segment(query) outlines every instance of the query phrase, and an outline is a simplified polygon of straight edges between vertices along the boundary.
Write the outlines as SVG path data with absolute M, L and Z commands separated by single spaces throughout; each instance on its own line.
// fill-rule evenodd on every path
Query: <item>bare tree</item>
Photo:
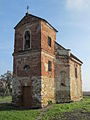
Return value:
M 11 71 L 7 71 L 6 73 L 0 76 L 0 92 L 3 96 L 11 94 L 12 90 L 12 82 L 13 76 Z

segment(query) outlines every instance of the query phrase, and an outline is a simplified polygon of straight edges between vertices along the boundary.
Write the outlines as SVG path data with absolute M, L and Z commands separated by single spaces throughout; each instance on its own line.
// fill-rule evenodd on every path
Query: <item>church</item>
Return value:
M 72 54 L 70 49 L 67 49 L 62 46 L 58 43 L 56 41 L 56 37 L 57 29 L 52 26 L 49 22 L 42 18 L 33 15 L 27 12 L 23 18 L 21 20 L 15 27 L 14 51 L 13 54 L 13 75 L 14 77 L 13 82 L 12 99 L 12 103 L 18 106 L 23 106 L 26 108 L 41 108 L 46 106 L 51 103 L 62 103 L 67 102 L 78 101 L 82 99 L 82 80 L 81 71 L 82 61 Z

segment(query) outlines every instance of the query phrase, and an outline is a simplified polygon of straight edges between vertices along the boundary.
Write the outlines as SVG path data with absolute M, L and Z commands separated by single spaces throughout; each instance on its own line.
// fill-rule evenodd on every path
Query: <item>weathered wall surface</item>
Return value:
M 82 85 L 81 72 L 81 65 L 76 62 L 72 60 L 70 60 L 70 92 L 71 100 L 74 101 L 80 100 L 82 97 Z M 77 68 L 77 79 L 75 76 L 75 68 Z
M 26 51 L 26 52 L 15 54 L 14 59 L 14 69 L 13 74 L 19 77 L 27 77 L 30 76 L 28 77 L 36 76 L 40 76 L 41 74 L 41 68 L 40 70 L 41 66 L 41 55 L 40 51 Z M 29 65 L 30 66 L 30 70 L 26 71 L 25 72 L 24 67 L 25 65 Z
M 73 61 L 71 58 L 70 50 L 68 50 L 63 47 L 54 41 L 56 41 L 56 32 L 49 24 L 42 20 L 37 18 L 37 17 L 30 15 L 27 14 L 15 28 L 15 41 L 14 48 L 13 61 L 14 59 L 13 66 L 13 73 L 14 77 L 13 84 L 13 89 L 12 94 L 13 98 L 13 102 L 17 104 L 18 105 L 23 105 L 23 86 L 30 86 L 32 89 L 32 107 L 43 107 L 47 105 L 50 101 L 59 103 L 62 102 L 68 102 L 72 100 L 80 99 L 82 96 L 82 92 L 81 73 L 81 65 L 77 64 L 77 62 Z M 22 49 L 24 48 L 24 32 L 27 30 L 31 32 L 30 37 L 31 41 L 30 48 L 26 50 Z M 76 80 L 75 76 L 75 66 L 77 66 L 78 70 L 78 76 Z M 51 62 L 51 66 L 52 68 L 50 72 L 48 69 L 48 62 Z M 52 38 L 51 39 L 51 46 L 48 45 L 48 37 Z M 27 70 L 24 69 L 27 64 L 30 68 Z
M 57 103 L 64 102 L 69 102 L 70 100 L 70 80 L 69 71 L 70 67 L 69 62 L 69 57 L 67 55 L 69 54 L 65 49 L 60 46 L 59 47 L 56 43 L 55 46 L 55 99 Z
M 41 77 L 35 77 L 37 76 L 33 77 L 29 78 L 31 77 L 14 77 L 13 84 L 12 98 L 12 102 L 16 105 L 19 106 L 23 106 L 23 88 L 24 86 L 28 86 L 32 87 L 32 106 L 30 107 L 34 108 L 38 108 L 39 107 L 40 109 L 41 105 Z M 29 94 L 28 92 L 27 94 Z
M 42 89 L 41 93 L 42 97 L 42 106 L 44 106 L 48 105 L 48 102 L 52 101 L 54 103 L 55 101 L 55 99 L 54 88 L 55 90 L 54 85 L 54 57 L 55 57 L 54 53 L 54 49 L 56 38 L 56 31 L 53 30 L 47 23 L 43 22 L 41 22 L 41 68 L 42 84 Z M 52 70 L 50 72 L 48 69 L 48 61 L 51 61 Z M 51 39 L 51 48 L 48 44 L 48 37 L 52 38 Z
M 42 89 L 41 93 L 42 97 L 42 106 L 44 106 L 48 105 L 48 102 L 52 101 L 54 103 L 55 102 L 54 89 L 54 56 L 52 56 L 44 52 L 42 52 L 41 55 L 41 67 L 42 73 L 41 71 L 42 80 L 41 78 L 42 84 Z M 48 71 L 48 61 L 51 61 L 52 63 L 52 71 Z
M 46 50 L 48 54 L 50 54 L 54 55 L 54 49 L 56 38 L 56 31 L 53 30 L 47 23 L 43 22 L 41 22 L 41 50 L 42 48 L 45 52 Z M 52 41 L 51 43 L 51 47 L 49 46 L 48 45 L 48 37 L 50 37 Z
M 27 14 L 19 23 L 15 28 L 15 37 L 14 52 L 13 57 L 14 55 L 13 61 L 14 59 L 13 66 L 13 73 L 14 77 L 13 84 L 13 90 L 12 95 L 13 103 L 17 103 L 15 104 L 20 105 L 18 104 L 22 105 L 23 103 L 23 86 L 31 86 L 32 90 L 32 107 L 41 107 L 41 49 L 41 21 L 37 18 L 31 15 Z M 26 30 L 30 31 L 30 35 L 31 45 L 29 49 L 25 50 L 23 49 L 24 47 L 24 34 Z M 24 68 L 26 64 L 27 65 L 31 68 L 29 70 L 25 70 Z
M 28 51 L 25 55 L 25 53 L 23 54 L 19 54 L 15 56 L 14 57 L 15 61 L 14 59 L 15 64 L 16 64 L 14 73 L 13 88 L 12 97 L 13 95 L 13 102 L 16 103 L 20 104 L 21 106 L 23 103 L 23 86 L 31 86 L 32 88 L 32 107 L 40 107 L 41 105 L 41 61 L 40 63 L 41 59 L 41 56 L 40 51 L 36 52 L 35 50 L 34 52 L 28 53 Z M 29 67 L 31 68 L 27 71 L 24 70 L 24 66 L 27 65 L 31 66 Z
M 31 16 L 30 15 L 26 15 L 15 29 L 15 39 L 14 52 L 22 51 L 23 50 L 24 40 L 24 32 L 27 30 L 29 30 L 31 34 L 30 36 L 31 40 L 31 49 L 35 50 L 36 49 L 40 49 L 41 47 L 41 23 L 39 19 Z
M 22 90 L 22 86 L 28 85 L 32 86 L 32 96 L 33 100 L 32 103 L 33 105 L 31 106 L 42 106 L 42 107 L 48 104 L 49 100 L 50 101 L 54 102 L 54 49 L 56 37 L 56 31 L 53 30 L 48 24 L 43 21 L 42 22 L 37 18 L 28 15 L 26 16 L 25 16 L 15 29 L 15 34 L 14 59 L 14 73 L 13 71 L 15 78 L 14 76 L 13 87 L 13 101 L 21 104 L 22 102 L 23 104 L 22 97 L 23 92 Z M 28 50 L 23 50 L 23 43 L 24 45 L 23 36 L 25 30 L 29 30 L 31 34 L 31 48 Z M 52 71 L 50 72 L 48 72 L 48 61 L 51 61 L 52 63 Z M 30 70 L 26 72 L 24 69 L 25 64 L 30 66 Z M 52 41 L 51 42 L 51 48 L 48 44 L 48 37 L 51 37 Z

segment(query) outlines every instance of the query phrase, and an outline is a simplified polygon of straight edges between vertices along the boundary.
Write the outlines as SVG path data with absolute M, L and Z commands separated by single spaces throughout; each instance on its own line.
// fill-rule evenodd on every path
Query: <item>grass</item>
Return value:
M 10 103 L 12 99 L 12 97 L 11 96 L 7 96 L 5 97 L 0 97 L 0 103 L 6 103 L 6 102 Z
M 18 109 L 14 107 L 9 103 L 4 103 L 0 104 L 0 120 L 90 120 L 90 97 L 85 97 L 84 99 L 79 102 L 66 103 L 62 104 L 53 104 L 51 105 L 47 108 L 40 110 L 42 109 L 30 110 L 24 110 Z M 0 98 L 0 101 L 4 100 L 4 101 L 8 100 L 6 101 L 10 102 L 11 97 L 7 97 L 5 98 Z
M 42 118 L 42 120 L 69 120 L 67 117 L 72 118 L 71 120 L 73 120 L 73 116 L 74 117 L 78 117 L 78 118 L 74 120 L 87 120 L 88 119 L 89 120 L 90 119 L 90 97 L 85 97 L 82 101 L 78 102 L 69 103 L 59 104 L 53 104 L 50 109 L 46 112 Z M 89 119 L 88 118 L 84 119 L 86 117 L 88 117 L 87 114 L 88 112 L 89 116 Z M 81 116 L 83 116 L 84 113 L 84 117 L 82 119 Z

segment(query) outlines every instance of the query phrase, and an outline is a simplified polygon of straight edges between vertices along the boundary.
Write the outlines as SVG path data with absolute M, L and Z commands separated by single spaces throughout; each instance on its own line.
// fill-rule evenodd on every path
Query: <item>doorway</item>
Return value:
M 32 104 L 32 91 L 31 86 L 24 86 L 23 89 L 23 106 L 26 108 L 31 108 Z

